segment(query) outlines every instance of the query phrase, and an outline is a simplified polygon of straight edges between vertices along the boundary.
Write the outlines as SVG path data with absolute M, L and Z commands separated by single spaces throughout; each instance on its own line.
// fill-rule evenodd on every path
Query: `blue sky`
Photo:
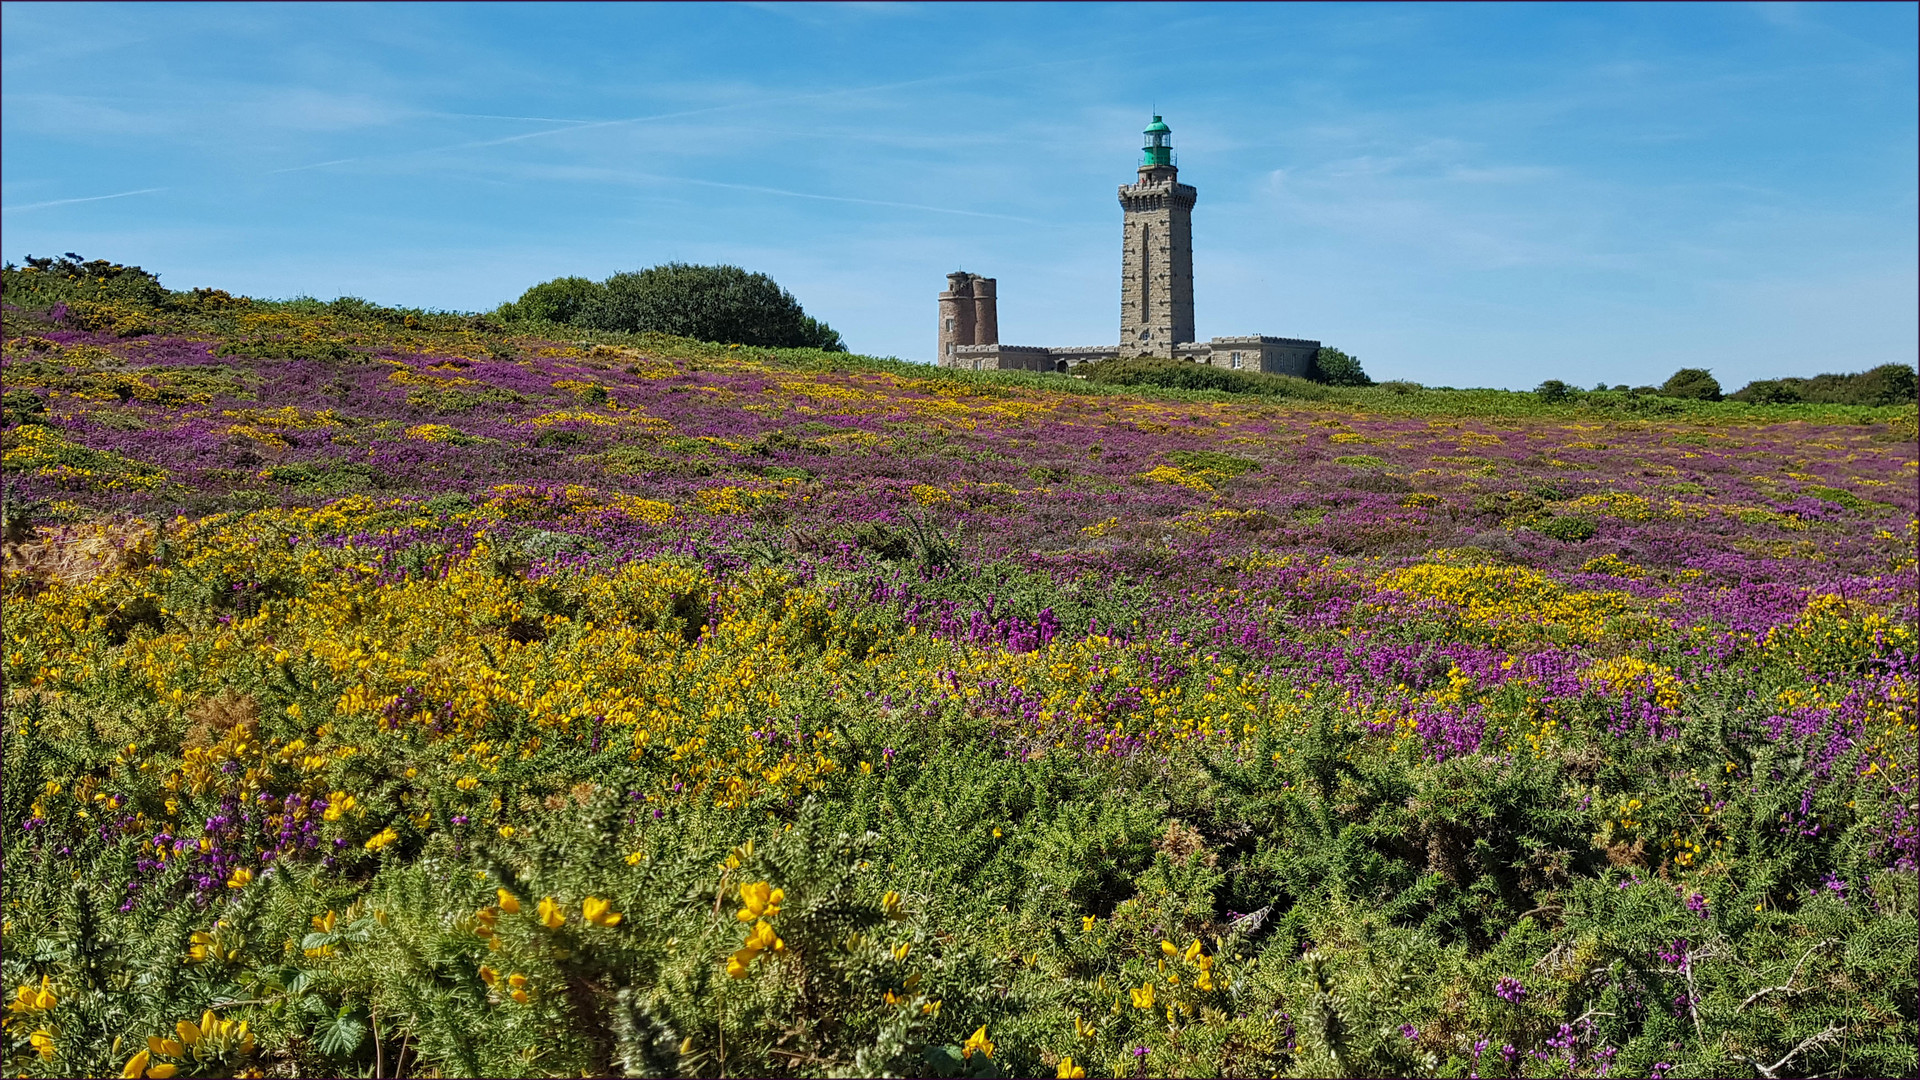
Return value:
M 385 303 L 462 310 L 487 309 L 554 275 L 600 276 L 666 261 L 729 262 L 769 273 L 862 352 L 930 360 L 942 275 L 959 267 L 999 278 L 1002 340 L 1029 345 L 1116 342 L 1120 219 L 1114 188 L 1130 180 L 1151 111 L 1171 124 L 1184 180 L 1200 189 L 1194 229 L 1198 333 L 1311 336 L 1359 355 L 1372 375 L 1459 386 L 1658 382 L 1679 366 L 1709 366 L 1730 389 L 1750 379 L 1914 361 L 1920 345 L 1916 164 L 1920 39 L 1915 5 L 1271 5 L 100 5 L 8 3 L 0 8 L 0 253 L 11 259 L 70 251 L 148 266 L 171 287 L 217 286 L 258 296 L 357 295 Z

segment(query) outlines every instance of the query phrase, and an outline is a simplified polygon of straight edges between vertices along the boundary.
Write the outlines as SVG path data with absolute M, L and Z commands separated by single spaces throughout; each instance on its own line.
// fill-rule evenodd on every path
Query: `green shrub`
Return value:
M 1553 404 L 1568 401 L 1574 397 L 1575 391 L 1564 381 L 1556 379 L 1544 380 L 1533 392 L 1545 403 Z
M 1744 401 L 1756 404 L 1794 404 L 1803 401 L 1797 385 L 1799 379 L 1756 380 L 1728 397 L 1732 400 Z
M 1717 401 L 1722 397 L 1720 385 L 1706 369 L 1684 368 L 1676 371 L 1657 391 L 1663 396 L 1696 400 Z
M 224 341 L 213 350 L 214 356 L 237 356 L 260 359 L 322 360 L 326 361 L 343 360 L 362 355 L 341 340 L 274 337 L 258 337 L 248 340 Z
M 1331 346 L 1323 346 L 1316 355 L 1309 378 L 1317 382 L 1337 386 L 1372 386 L 1373 382 L 1362 369 L 1359 359 Z
M 300 462 L 271 467 L 262 473 L 262 478 L 310 494 L 333 495 L 366 488 L 373 484 L 376 475 L 374 469 L 366 463 L 334 460 L 330 461 Z
M 806 316 L 797 300 L 768 276 L 732 266 L 705 266 L 671 263 L 636 272 L 616 274 L 603 281 L 595 294 L 587 295 L 570 321 L 594 330 L 671 334 L 706 341 L 765 347 L 803 347 L 844 352 L 839 335 L 824 324 Z
M 1127 386 L 1145 385 L 1184 390 L 1209 390 L 1229 393 L 1311 398 L 1324 397 L 1324 392 L 1306 380 L 1284 375 L 1226 369 L 1190 361 L 1151 357 L 1108 359 L 1080 367 L 1077 373 L 1096 383 Z
M 566 324 L 575 323 L 586 308 L 603 298 L 605 291 L 601 285 L 582 277 L 571 276 L 553 279 L 531 287 L 522 294 L 519 299 L 502 306 L 497 313 L 503 317 L 512 320 L 547 321 Z
M 32 390 L 16 389 L 4 391 L 3 406 L 4 424 L 8 426 L 45 422 L 46 402 Z
M 1731 395 L 1730 399 L 1757 404 L 1787 404 L 1800 403 L 1881 406 L 1894 406 L 1914 403 L 1916 396 L 1916 373 L 1914 368 L 1901 363 L 1889 363 L 1863 372 L 1851 374 L 1823 374 L 1808 378 L 1787 378 L 1754 381 Z
M 1533 526 L 1536 531 L 1560 541 L 1568 543 L 1576 543 L 1590 538 L 1596 533 L 1596 527 L 1592 521 L 1575 515 L 1549 517 L 1539 521 Z
M 73 252 L 59 258 L 25 257 L 25 267 L 7 263 L 0 275 L 0 293 L 9 304 L 28 309 L 46 308 L 58 303 L 118 301 L 149 309 L 156 308 L 168 299 L 168 291 L 161 285 L 157 276 L 137 266 L 123 265 L 100 259 L 86 260 Z
M 1173 451 L 1167 455 L 1171 462 L 1187 472 L 1204 475 L 1210 478 L 1232 478 L 1260 468 L 1257 462 L 1214 451 Z
M 532 445 L 539 448 L 554 449 L 561 449 L 581 445 L 590 441 L 590 436 L 581 431 L 569 429 L 554 429 L 543 432 L 533 440 Z

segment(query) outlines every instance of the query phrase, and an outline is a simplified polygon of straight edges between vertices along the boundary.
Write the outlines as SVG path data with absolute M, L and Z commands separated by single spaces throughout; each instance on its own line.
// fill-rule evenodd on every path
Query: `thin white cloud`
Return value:
M 598 121 L 584 119 L 485 114 L 453 112 L 431 112 L 418 115 L 459 119 L 479 119 L 536 122 L 578 125 L 598 123 Z
M 602 121 L 584 122 L 565 121 L 567 126 L 488 139 L 470 141 L 390 154 L 340 159 L 273 170 L 270 174 L 299 172 L 357 161 L 415 157 L 460 150 L 481 149 L 561 135 L 732 111 L 814 102 L 859 95 L 889 92 L 959 81 L 974 81 L 1028 71 L 1098 62 L 1113 59 L 1108 57 L 1076 57 L 979 71 L 971 71 L 882 84 L 782 96 L 756 98 L 717 105 Z
M 9 213 L 18 213 L 66 205 L 94 202 L 160 192 L 171 189 L 164 187 L 152 187 L 105 195 L 59 199 L 0 208 L 0 212 Z

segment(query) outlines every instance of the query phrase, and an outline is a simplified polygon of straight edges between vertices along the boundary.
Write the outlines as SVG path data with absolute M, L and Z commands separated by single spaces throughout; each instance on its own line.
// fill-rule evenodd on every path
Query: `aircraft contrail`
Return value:
M 16 213 L 38 209 L 71 204 L 122 198 L 137 195 L 171 190 L 165 187 L 154 187 L 106 195 L 51 200 L 8 207 L 0 207 L 0 213 Z

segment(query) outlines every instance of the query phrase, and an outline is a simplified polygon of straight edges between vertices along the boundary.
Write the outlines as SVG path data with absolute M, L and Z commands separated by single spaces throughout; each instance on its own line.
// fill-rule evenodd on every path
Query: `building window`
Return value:
M 954 318 L 947 318 L 945 321 L 945 327 L 947 332 L 950 333 L 954 330 Z
M 980 370 L 980 365 L 981 363 L 978 359 L 974 360 L 972 365 L 972 369 L 976 371 Z
M 1242 366 L 1242 354 L 1239 352 L 1232 352 L 1230 358 L 1230 366 L 1234 369 L 1240 369 Z
M 955 350 L 955 343 L 949 341 L 946 345 L 948 355 L 953 355 Z

